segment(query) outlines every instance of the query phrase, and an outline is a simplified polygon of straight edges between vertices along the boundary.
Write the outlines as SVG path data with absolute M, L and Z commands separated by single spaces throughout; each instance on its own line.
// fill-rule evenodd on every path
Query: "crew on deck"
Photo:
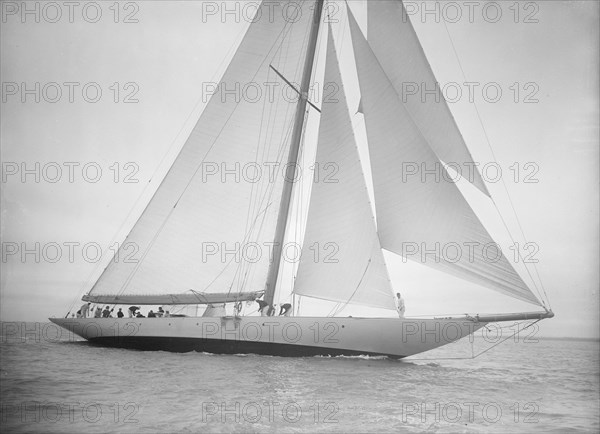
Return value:
M 109 306 L 106 306 L 102 313 L 102 317 L 104 318 L 108 318 L 111 317 L 111 313 L 115 310 L 114 309 L 110 309 Z
M 81 306 L 80 310 L 80 314 L 82 318 L 87 318 L 89 311 L 91 303 L 89 302 Z
M 234 305 L 234 315 L 237 316 L 235 317 L 240 316 L 241 310 L 242 312 L 242 306 L 243 308 L 242 302 L 236 302 Z
M 400 293 L 398 293 L 396 294 L 397 298 L 397 307 L 398 313 L 400 318 L 404 318 L 405 308 L 405 303 Z
M 137 306 L 130 306 L 128 310 L 129 318 L 137 317 L 136 316 L 136 311 L 137 311 L 141 308 Z
M 280 311 L 279 316 L 289 316 L 291 315 L 291 311 L 292 305 L 289 303 L 285 303 L 280 306 Z
M 261 315 L 262 316 L 267 316 L 267 309 L 265 309 L 269 306 L 265 301 L 257 299 L 258 300 L 254 300 L 259 304 L 259 308 L 258 311 Z

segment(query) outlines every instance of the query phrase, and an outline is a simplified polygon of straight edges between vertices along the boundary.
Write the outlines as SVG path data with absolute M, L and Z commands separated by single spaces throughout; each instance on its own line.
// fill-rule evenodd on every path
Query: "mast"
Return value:
M 300 91 L 300 95 L 294 124 L 283 189 L 274 240 L 273 255 L 267 279 L 264 300 L 269 305 L 273 305 L 274 297 L 280 266 L 284 239 L 286 232 L 296 171 L 299 149 L 301 142 L 308 98 L 319 30 L 324 0 L 316 0 L 313 21 L 311 28 Z

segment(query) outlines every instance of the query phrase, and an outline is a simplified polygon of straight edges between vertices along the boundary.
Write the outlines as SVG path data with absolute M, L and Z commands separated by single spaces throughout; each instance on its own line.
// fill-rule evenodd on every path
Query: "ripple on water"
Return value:
M 497 348 L 474 360 L 401 361 L 370 357 L 328 358 L 318 357 L 288 358 L 241 355 L 228 356 L 197 353 L 180 354 L 106 349 L 81 342 L 36 342 L 14 343 L 0 342 L 1 367 L 0 380 L 2 404 L 17 406 L 25 402 L 39 402 L 43 411 L 50 412 L 53 403 L 99 404 L 104 414 L 97 424 L 87 421 L 79 414 L 73 422 L 62 420 L 52 424 L 24 422 L 17 415 L 4 417 L 1 427 L 3 432 L 254 432 L 376 432 L 385 431 L 418 432 L 529 432 L 598 431 L 598 402 L 598 342 L 541 341 L 531 346 L 515 344 Z M 480 411 L 486 405 L 499 407 L 503 414 L 497 422 L 491 422 Z M 282 407 L 301 409 L 301 417 L 294 422 L 291 414 L 282 416 Z M 451 357 L 452 348 L 438 350 L 429 357 Z M 468 402 L 479 403 L 471 421 L 468 417 Z M 535 408 L 535 424 L 524 425 L 523 418 L 531 415 Z M 454 421 L 450 411 L 459 407 L 463 416 Z M 514 404 L 519 411 L 520 423 L 514 423 Z M 436 403 L 446 410 L 436 419 Z M 226 415 L 228 409 L 237 414 L 239 422 Z M 136 422 L 125 423 L 127 415 Z M 119 411 L 115 422 L 115 404 Z M 255 418 L 257 407 L 262 413 Z

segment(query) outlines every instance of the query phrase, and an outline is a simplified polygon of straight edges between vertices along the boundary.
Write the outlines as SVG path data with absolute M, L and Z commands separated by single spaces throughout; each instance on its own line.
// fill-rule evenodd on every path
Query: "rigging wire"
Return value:
M 491 346 L 483 350 L 475 355 L 473 355 L 473 347 L 474 339 L 472 339 L 471 344 L 472 357 L 451 357 L 429 358 L 410 358 L 413 356 L 409 356 L 403 359 L 403 361 L 425 361 L 448 360 L 465 360 L 474 359 L 484 354 L 499 345 L 514 337 L 516 335 L 532 326 L 541 321 L 539 318 L 522 329 L 518 327 L 516 331 L 511 335 L 495 343 Z M 524 322 L 518 322 L 519 325 Z
M 308 168 L 307 164 L 300 164 L 300 179 L 294 180 L 293 196 L 292 205 L 297 209 L 295 214 L 290 217 L 290 224 L 293 220 L 294 231 L 293 238 L 296 245 L 301 245 L 300 241 L 303 236 L 302 226 L 304 211 L 304 197 L 302 191 L 302 168 Z M 303 127 L 296 166 L 298 166 L 298 161 L 305 163 L 306 154 L 306 133 L 308 126 L 308 121 L 310 117 L 311 108 L 307 105 L 304 117 Z M 320 57 L 318 54 L 322 50 L 322 46 L 324 38 L 321 30 L 318 35 L 313 66 L 310 77 L 314 77 L 320 66 Z M 291 265 L 290 296 L 292 295 L 295 285 L 295 279 L 299 265 L 299 260 Z M 278 276 L 278 280 L 283 280 L 284 276 L 285 260 Z M 303 48 L 308 46 L 309 33 L 306 32 L 303 44 Z M 279 305 L 281 301 L 281 291 L 276 291 L 277 301 Z M 300 71 L 300 64 L 298 62 L 296 76 Z M 310 89 L 314 88 L 314 79 L 313 86 L 309 88 L 309 93 L 308 97 L 310 97 Z M 276 289 L 279 287 L 275 281 Z
M 519 247 L 516 250 L 524 265 L 524 267 L 532 281 L 544 308 L 547 304 L 550 309 L 550 303 L 546 291 L 535 262 L 533 262 L 533 267 L 537 276 L 544 295 L 544 297 L 542 297 L 537 283 L 527 265 L 528 263 L 523 259 Z M 475 101 L 473 101 L 473 105 L 487 144 L 490 150 L 493 160 L 497 161 L 490 139 L 484 124 L 479 110 Z M 521 235 L 525 241 L 527 240 L 519 218 L 508 190 L 505 180 L 501 176 L 501 182 L 516 220 Z M 460 69 L 462 74 L 463 79 L 467 82 L 466 74 L 464 70 L 445 20 L 443 20 L 444 26 Z M 514 238 L 503 216 L 502 215 L 494 198 L 490 195 L 489 197 L 502 221 L 503 224 L 510 237 L 512 242 L 516 243 Z
M 267 216 L 267 209 L 273 204 L 272 200 L 261 212 L 256 218 L 257 219 L 262 213 L 262 219 L 259 228 L 258 232 L 257 237 L 262 233 Z M 264 193 L 262 198 L 261 207 L 265 202 L 267 200 L 271 200 L 274 192 L 274 183 L 270 183 L 272 184 L 269 191 Z M 282 161 L 281 160 L 285 147 L 284 143 L 286 143 L 288 135 L 286 135 L 286 140 L 283 142 L 279 151 L 279 156 L 278 161 Z M 247 267 L 251 270 L 251 273 L 254 273 L 254 268 Z M 239 266 L 237 272 L 236 270 L 236 275 L 239 271 Z M 246 285 L 243 281 L 242 286 Z M 223 273 L 220 273 L 218 277 Z M 215 279 L 211 284 L 214 283 Z M 235 280 L 235 274 L 234 277 Z
M 280 140 L 280 147 L 278 153 L 277 161 L 281 166 L 285 152 L 288 148 L 287 144 L 292 131 L 292 124 L 286 129 L 282 129 Z M 267 126 L 265 137 L 265 141 L 269 145 L 263 147 L 262 160 L 265 161 L 265 153 L 269 153 L 273 142 L 273 136 L 275 128 L 271 129 Z M 285 41 L 285 37 L 278 46 L 275 57 L 279 52 L 278 66 L 280 66 L 283 58 L 283 46 Z M 292 104 L 286 104 L 286 110 L 283 123 L 290 123 L 290 113 L 292 107 L 296 106 Z M 306 53 L 308 44 L 308 32 L 304 32 L 304 37 L 299 51 Z M 269 190 L 269 198 L 272 199 L 275 189 L 275 182 L 264 183 L 268 184 L 265 190 Z M 288 60 L 291 44 L 291 37 L 287 39 L 287 45 L 285 51 L 285 60 Z M 301 62 L 295 62 L 295 68 L 294 77 L 298 76 L 300 69 Z M 262 232 L 266 218 L 266 214 L 260 226 L 258 237 Z M 248 281 L 246 277 L 240 284 L 240 291 L 244 288 Z M 249 264 L 247 268 L 251 269 L 251 274 L 254 275 L 256 268 L 251 266 L 255 264 Z M 259 135 L 259 147 L 262 134 L 262 128 L 263 118 L 261 118 L 261 131 Z M 272 112 L 274 104 L 270 104 L 270 113 Z M 271 75 L 271 67 L 267 73 Z M 281 104 L 281 97 L 277 102 Z M 270 139 L 266 137 L 270 133 Z M 264 114 L 264 106 L 263 111 Z
M 278 98 L 277 104 L 269 104 L 269 113 L 267 117 L 267 125 L 265 129 L 264 124 L 265 112 L 267 104 L 267 100 L 264 101 L 259 132 L 256 153 L 256 163 L 258 160 L 258 153 L 261 146 L 261 139 L 264 130 L 264 140 L 265 146 L 262 147 L 262 162 L 269 155 L 273 142 L 273 136 L 276 129 L 270 127 L 272 120 L 277 118 L 278 106 L 281 102 L 282 98 Z M 247 223 L 249 222 L 251 213 L 258 213 L 267 198 L 272 201 L 275 188 L 275 182 L 263 181 L 267 178 L 263 177 L 262 184 L 267 186 L 265 187 L 258 186 L 255 199 L 252 199 L 252 192 L 254 192 L 254 185 L 252 185 L 252 190 L 248 208 Z M 233 279 L 229 292 L 233 289 L 233 285 L 237 275 L 238 283 L 238 292 L 241 292 L 247 284 L 249 275 L 254 276 L 257 267 L 253 267 L 254 263 L 245 263 L 243 261 L 238 265 L 238 269 L 234 275 Z M 291 32 L 291 25 L 289 31 L 281 37 L 281 41 L 277 46 L 273 59 L 279 56 L 278 65 L 287 60 L 291 44 L 291 37 L 287 38 Z M 292 130 L 283 128 L 281 133 L 280 146 L 278 153 L 277 161 L 281 164 L 286 145 Z M 267 215 L 265 212 L 256 236 L 257 240 L 263 230 Z M 291 104 L 286 104 L 286 110 L 283 122 L 288 122 Z M 284 58 L 283 54 L 284 50 L 282 48 L 287 40 Z M 298 72 L 299 62 L 296 62 L 296 75 Z M 305 36 L 302 48 L 307 44 Z M 266 72 L 270 76 L 271 68 Z M 261 200 L 257 199 L 262 196 Z
M 292 130 L 292 124 L 289 119 L 290 110 L 293 104 L 286 104 L 286 111 L 284 123 L 289 123 L 288 128 L 282 130 L 282 134 L 280 138 L 280 145 L 277 157 L 277 162 L 281 165 L 285 154 L 285 150 L 289 148 L 287 146 Z M 268 197 L 268 199 L 272 199 L 275 191 L 276 182 L 265 182 L 267 185 L 266 189 L 269 192 L 265 192 L 263 196 L 263 202 Z M 270 130 L 271 136 L 268 141 L 270 150 L 273 139 L 274 129 L 269 130 L 267 126 L 267 134 Z M 262 233 L 266 219 L 266 215 L 265 213 L 259 229 L 259 234 Z M 256 267 L 255 266 L 251 271 L 252 276 L 255 273 Z M 242 281 L 242 287 L 246 285 L 247 280 Z M 265 150 L 266 146 L 263 149 L 263 159 L 264 161 Z M 297 75 L 299 65 L 297 62 L 296 71 Z M 303 47 L 307 44 L 306 37 L 303 46 Z M 270 107 L 272 112 L 273 104 Z M 269 75 L 271 72 L 269 69 Z M 280 98 L 279 102 L 281 102 Z
M 259 159 L 258 154 L 261 149 L 261 145 L 263 134 L 264 132 L 264 143 L 266 145 L 262 147 L 262 151 L 261 160 L 264 161 L 266 157 L 270 152 L 272 142 L 268 137 L 269 132 L 275 130 L 270 128 L 271 122 L 274 116 L 273 113 L 275 107 L 275 117 L 277 113 L 276 104 L 268 104 L 268 116 L 265 116 L 267 110 L 267 100 L 265 99 L 263 103 L 261 120 L 257 142 L 255 162 Z M 247 224 L 251 214 L 259 211 L 262 200 L 259 202 L 257 198 L 253 201 L 251 193 L 251 197 L 248 206 Z M 278 65 L 282 62 L 283 52 L 282 48 L 286 39 L 284 38 L 279 42 L 277 49 L 271 62 L 278 57 Z M 256 193 L 257 197 L 262 195 L 264 192 L 258 185 Z M 271 68 L 267 72 L 267 79 L 270 79 L 271 75 Z M 266 128 L 265 125 L 265 117 L 267 120 Z M 264 191 L 269 189 L 268 184 Z M 252 191 L 254 191 L 254 183 L 252 186 Z M 240 286 L 244 286 L 242 281 Z M 272 192 L 271 190 L 270 199 L 272 196 Z M 286 60 L 287 58 L 287 50 L 286 52 Z M 288 50 L 289 48 L 289 41 L 288 43 Z M 251 268 L 249 265 L 247 268 Z
M 260 204 L 264 201 L 264 196 L 259 202 L 258 197 L 262 195 L 261 188 L 253 183 L 251 187 L 250 199 L 248 203 L 248 209 L 246 219 L 246 226 L 247 230 L 251 219 L 251 215 L 259 211 Z M 255 155 L 255 163 L 258 164 L 259 157 L 258 156 L 261 145 L 261 139 L 264 131 L 265 115 L 267 104 L 266 98 L 263 103 L 261 121 L 259 130 Z M 234 282 L 238 271 L 240 277 L 242 273 L 241 271 L 243 267 L 247 270 L 244 274 L 244 278 L 241 283 L 238 279 L 238 291 L 241 292 L 245 281 L 248 275 L 247 271 L 251 268 L 250 265 L 244 267 L 244 263 L 243 261 L 238 264 L 238 269 L 235 275 L 233 277 Z M 269 126 L 271 122 L 273 109 L 273 105 L 269 105 L 269 114 L 267 118 L 267 122 L 266 131 L 269 131 Z M 262 160 L 263 162 L 267 146 L 262 149 Z M 269 79 L 271 74 L 270 69 L 267 73 L 267 79 Z M 256 197 L 254 195 L 256 189 Z

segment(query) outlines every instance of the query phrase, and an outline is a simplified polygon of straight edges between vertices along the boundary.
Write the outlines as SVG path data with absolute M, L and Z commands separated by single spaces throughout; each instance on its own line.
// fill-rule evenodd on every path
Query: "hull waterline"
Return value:
M 487 323 L 463 319 L 416 319 L 370 318 L 278 317 L 187 317 L 175 318 L 49 318 L 52 322 L 96 345 L 141 350 L 158 350 L 176 352 L 189 352 L 194 351 L 221 354 L 255 354 L 296 357 L 309 356 L 349 356 L 364 355 L 402 358 L 433 349 L 456 341 L 474 332 Z

